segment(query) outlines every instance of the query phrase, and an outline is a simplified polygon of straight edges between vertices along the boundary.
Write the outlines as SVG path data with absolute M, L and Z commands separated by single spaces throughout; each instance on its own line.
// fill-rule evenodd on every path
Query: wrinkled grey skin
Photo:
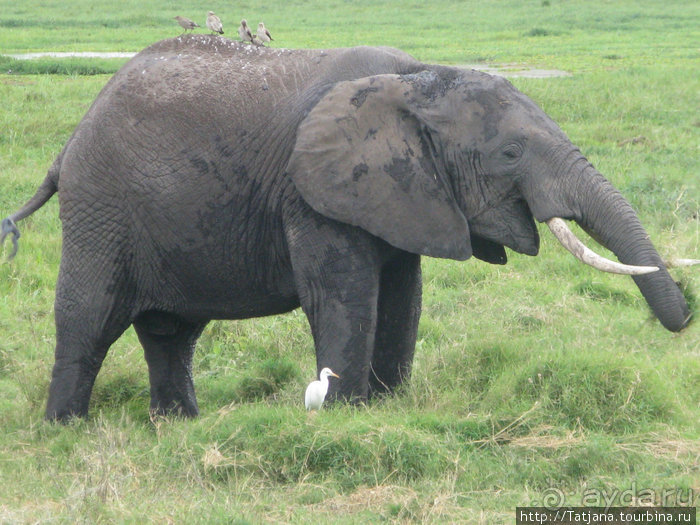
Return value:
M 63 231 L 63 249 L 55 303 L 57 346 L 46 414 L 50 420 L 86 415 L 93 382 L 110 345 L 133 323 L 143 345 L 150 375 L 152 411 L 198 414 L 191 369 L 196 340 L 210 319 L 238 319 L 282 313 L 301 306 L 309 319 L 316 347 L 317 367 L 331 367 L 342 379 L 332 383 L 328 396 L 357 401 L 394 388 L 410 373 L 421 306 L 420 254 L 462 260 L 474 256 L 498 265 L 506 262 L 505 246 L 530 256 L 538 253 L 539 241 L 535 223 L 556 216 L 575 220 L 627 264 L 664 266 L 629 204 L 589 163 L 548 116 L 506 80 L 477 72 L 424 64 L 395 49 L 276 50 L 246 46 L 219 37 L 195 35 L 158 42 L 137 55 L 109 81 L 71 137 L 33 199 L 2 223 L 5 234 L 19 234 L 14 223 L 33 212 L 58 190 Z M 689 321 L 689 310 L 676 284 L 665 270 L 634 279 L 664 327 L 677 332 Z

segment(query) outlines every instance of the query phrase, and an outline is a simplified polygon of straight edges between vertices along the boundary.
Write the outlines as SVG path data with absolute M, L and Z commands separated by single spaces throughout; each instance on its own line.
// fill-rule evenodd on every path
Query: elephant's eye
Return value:
M 521 146 L 515 143 L 511 143 L 513 144 L 509 144 L 503 148 L 503 155 L 507 158 L 511 160 L 515 160 L 521 157 L 523 152 Z

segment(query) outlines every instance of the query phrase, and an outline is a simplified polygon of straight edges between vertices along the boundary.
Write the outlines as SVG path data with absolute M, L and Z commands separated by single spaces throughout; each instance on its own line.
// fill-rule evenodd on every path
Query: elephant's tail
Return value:
M 20 237 L 20 231 L 15 223 L 27 217 L 43 206 L 57 191 L 61 160 L 62 155 L 60 155 L 49 170 L 47 175 L 35 194 L 17 212 L 2 220 L 0 227 L 0 249 L 2 246 L 7 236 L 12 234 L 13 249 L 8 258 L 9 261 L 16 255 L 18 248 L 18 240 Z

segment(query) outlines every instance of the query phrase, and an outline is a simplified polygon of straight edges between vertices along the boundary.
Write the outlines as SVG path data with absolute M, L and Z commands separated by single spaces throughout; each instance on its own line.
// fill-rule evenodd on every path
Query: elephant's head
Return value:
M 314 107 L 298 128 L 297 141 L 287 169 L 304 199 L 320 214 L 361 227 L 397 247 L 415 253 L 462 260 L 474 256 L 493 263 L 506 263 L 505 246 L 524 254 L 537 255 L 540 239 L 534 222 L 560 218 L 574 220 L 627 265 L 659 267 L 659 271 L 633 277 L 656 315 L 669 330 L 680 331 L 691 317 L 686 302 L 627 201 L 591 165 L 554 122 L 537 105 L 502 78 L 445 67 L 434 68 L 410 75 L 384 74 L 336 84 Z

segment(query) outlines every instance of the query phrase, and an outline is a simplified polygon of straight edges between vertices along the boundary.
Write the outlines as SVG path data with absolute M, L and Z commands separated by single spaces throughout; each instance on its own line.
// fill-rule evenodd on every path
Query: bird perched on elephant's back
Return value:
M 262 44 L 264 44 L 274 40 L 269 32 L 265 26 L 263 22 L 259 22 L 257 30 L 256 35 Z
M 188 18 L 179 15 L 174 17 L 174 18 L 183 29 L 183 33 L 189 30 L 191 31 L 200 26 L 196 23 Z
M 223 25 L 220 19 L 213 11 L 209 11 L 207 15 L 206 24 L 207 28 L 209 28 L 212 33 L 216 33 L 222 35 L 224 34 Z
M 328 398 L 358 401 L 394 389 L 410 375 L 421 308 L 421 255 L 464 260 L 474 256 L 498 265 L 507 262 L 505 247 L 529 255 L 538 254 L 539 236 L 535 221 L 575 220 L 627 264 L 657 271 L 633 278 L 663 326 L 678 332 L 689 322 L 688 306 L 628 202 L 590 165 L 559 127 L 531 100 L 505 80 L 483 73 L 423 63 L 396 49 L 367 47 L 321 50 L 287 50 L 256 48 L 209 35 L 183 36 L 154 44 L 129 61 L 106 85 L 50 169 L 34 197 L 2 223 L 3 236 L 18 237 L 18 223 L 59 192 L 64 243 L 55 300 L 56 356 L 46 413 L 51 420 L 86 415 L 94 379 L 110 345 L 132 324 L 144 349 L 151 381 L 151 411 L 198 414 L 191 367 L 196 341 L 209 320 L 246 318 L 286 312 L 301 306 L 311 325 L 317 360 L 341 376 L 330 384 Z
M 245 19 L 242 19 L 239 26 L 238 30 L 239 38 L 244 42 L 253 42 L 254 37 Z

